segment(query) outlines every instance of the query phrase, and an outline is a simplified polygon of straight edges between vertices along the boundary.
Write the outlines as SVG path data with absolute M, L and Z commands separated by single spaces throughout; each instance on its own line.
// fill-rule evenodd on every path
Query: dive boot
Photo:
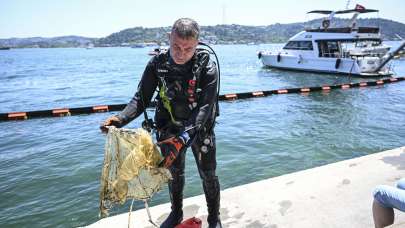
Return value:
M 182 210 L 178 212 L 176 212 L 172 211 L 163 223 L 161 224 L 160 228 L 173 228 L 182 222 L 183 218 L 183 212 Z
M 213 178 L 206 178 L 203 182 L 203 187 L 205 194 L 208 210 L 208 215 L 207 219 L 209 226 L 207 227 L 212 228 L 222 228 L 222 225 L 220 219 L 220 211 L 219 213 L 220 205 L 220 190 L 218 178 L 215 176 L 211 177 Z
M 222 225 L 220 219 L 218 218 L 217 222 L 211 224 L 211 222 L 208 227 L 211 228 L 222 228 Z
M 183 203 L 183 191 L 185 178 L 184 180 L 184 174 L 180 172 L 177 170 L 173 169 L 172 174 L 173 179 L 169 182 L 169 191 L 171 203 L 171 212 L 164 222 L 162 223 L 160 227 L 163 228 L 173 228 L 177 225 L 181 223 L 183 219 L 183 209 L 182 211 Z

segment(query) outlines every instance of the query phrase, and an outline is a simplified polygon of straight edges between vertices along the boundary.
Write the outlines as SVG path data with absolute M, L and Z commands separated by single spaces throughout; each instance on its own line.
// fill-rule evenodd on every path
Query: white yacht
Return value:
M 387 64 L 405 45 L 405 41 L 394 52 L 390 52 L 390 47 L 383 44 L 379 27 L 360 27 L 356 26 L 356 19 L 360 14 L 374 12 L 378 12 L 378 10 L 366 9 L 362 6 L 356 5 L 355 9 L 335 11 L 325 10 L 315 10 L 307 13 L 313 13 L 327 15 L 322 21 L 321 27 L 308 29 L 300 32 L 291 38 L 281 50 L 277 51 L 259 51 L 258 56 L 264 65 L 269 67 L 282 69 L 304 71 L 365 76 L 385 76 L 393 74 Z M 335 15 L 340 14 L 354 14 L 346 27 L 330 27 L 332 21 Z

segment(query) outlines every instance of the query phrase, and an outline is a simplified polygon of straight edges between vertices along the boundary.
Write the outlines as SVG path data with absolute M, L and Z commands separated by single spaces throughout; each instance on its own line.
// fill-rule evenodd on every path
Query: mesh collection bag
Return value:
M 109 127 L 105 147 L 104 163 L 101 176 L 100 199 L 100 214 L 103 218 L 108 215 L 108 210 L 115 204 L 123 204 L 127 199 L 144 200 L 150 199 L 154 194 L 161 189 L 163 184 L 167 183 L 171 178 L 170 171 L 165 168 L 158 167 L 158 165 L 163 159 L 157 147 L 153 142 L 151 135 L 143 129 L 126 129 Z

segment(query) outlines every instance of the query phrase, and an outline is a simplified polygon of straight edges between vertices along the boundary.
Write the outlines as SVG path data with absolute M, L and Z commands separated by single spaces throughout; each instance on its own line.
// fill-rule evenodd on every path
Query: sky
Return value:
M 176 19 L 183 17 L 189 17 L 194 19 L 201 25 L 233 24 L 250 25 L 269 25 L 277 23 L 284 23 L 303 22 L 309 19 L 305 12 L 317 9 L 327 9 L 331 10 L 346 9 L 347 0 L 334 1 L 322 0 L 208 0 L 201 1 L 193 0 L 156 0 L 152 1 L 138 0 L 14 0 L 0 0 L 0 38 L 7 38 L 16 37 L 20 38 L 29 37 L 49 37 L 71 35 L 75 35 L 98 38 L 107 36 L 114 32 L 118 32 L 124 29 L 140 26 L 145 27 L 156 27 L 171 26 Z M 379 13 L 369 14 L 365 17 L 379 17 L 405 23 L 405 0 L 359 0 L 357 1 L 349 1 L 349 8 L 353 8 L 357 4 L 361 4 L 367 8 L 380 9 Z

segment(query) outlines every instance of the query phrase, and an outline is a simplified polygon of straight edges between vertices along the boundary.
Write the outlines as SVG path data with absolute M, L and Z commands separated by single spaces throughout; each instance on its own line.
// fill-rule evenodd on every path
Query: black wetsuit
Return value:
M 129 103 L 122 112 L 118 114 L 123 126 L 143 113 L 145 107 L 149 105 L 154 93 L 157 88 L 162 89 L 162 77 L 166 83 L 167 93 L 171 99 L 172 115 L 178 124 L 173 123 L 171 116 L 158 92 L 155 119 L 158 135 L 158 141 L 163 138 L 179 134 L 186 129 L 193 128 L 187 132 L 190 134 L 190 143 L 197 165 L 200 177 L 203 181 L 203 187 L 205 194 L 209 213 L 208 220 L 209 224 L 214 223 L 218 220 L 220 201 L 220 188 L 218 179 L 215 173 L 216 169 L 216 149 L 214 129 L 215 121 L 218 111 L 217 95 L 218 72 L 215 62 L 207 60 L 208 53 L 197 52 L 190 61 L 182 65 L 177 65 L 170 57 L 170 52 L 162 53 L 152 58 L 147 65 L 140 82 L 136 93 Z M 172 205 L 172 212 L 182 212 L 182 203 L 184 183 L 185 153 L 187 148 L 183 149 L 170 168 L 173 178 L 169 185 L 170 194 Z M 199 67 L 200 73 L 197 78 L 195 89 L 195 97 L 194 108 L 188 99 L 187 92 L 190 88 L 189 84 L 195 74 L 192 73 L 196 71 L 196 62 Z

